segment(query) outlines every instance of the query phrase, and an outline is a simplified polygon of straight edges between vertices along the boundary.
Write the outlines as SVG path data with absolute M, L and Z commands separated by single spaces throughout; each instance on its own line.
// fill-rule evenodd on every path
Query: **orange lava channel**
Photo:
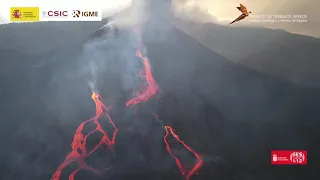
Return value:
M 61 172 L 62 174 L 63 169 L 73 162 L 76 162 L 79 166 L 77 170 L 73 171 L 69 176 L 69 180 L 74 180 L 75 174 L 81 170 L 90 170 L 98 174 L 100 173 L 97 169 L 91 168 L 86 164 L 85 159 L 98 149 L 101 145 L 106 144 L 109 150 L 115 143 L 116 136 L 118 129 L 108 113 L 109 108 L 106 107 L 102 101 L 102 99 L 99 94 L 93 92 L 92 98 L 95 103 L 96 107 L 96 114 L 93 118 L 86 121 L 80 124 L 76 131 L 72 144 L 71 143 L 72 150 L 66 157 L 62 164 L 56 170 L 51 179 L 52 180 L 60 180 Z M 88 136 L 95 132 L 100 132 L 103 136 L 100 141 L 91 151 L 87 152 L 86 145 Z M 105 130 L 101 126 L 98 120 L 104 114 L 115 129 L 111 138 L 107 134 Z M 95 122 L 96 128 L 85 136 L 82 132 L 85 124 L 90 122 Z
M 137 57 L 138 57 L 142 60 L 144 67 L 144 77 L 146 80 L 147 84 L 147 88 L 145 88 L 143 92 L 134 98 L 128 101 L 126 104 L 127 107 L 134 104 L 139 104 L 139 103 L 148 101 L 151 97 L 155 95 L 158 89 L 157 83 L 156 82 L 152 74 L 151 68 L 150 66 L 149 59 L 143 55 L 141 51 L 140 45 L 139 43 L 139 47 L 137 51 L 136 52 Z
M 194 174 L 200 169 L 203 164 L 203 160 L 201 159 L 200 155 L 193 150 L 181 140 L 177 134 L 175 133 L 173 128 L 169 126 L 165 126 L 166 133 L 164 137 L 164 141 L 166 146 L 166 148 L 169 154 L 174 158 L 176 163 L 182 174 L 186 176 L 186 180 L 190 180 L 190 179 L 192 176 Z M 193 153 L 197 160 L 197 162 L 189 172 L 183 165 L 179 159 L 174 155 L 173 154 L 170 146 L 167 140 L 169 134 L 170 134 L 180 143 L 189 151 Z

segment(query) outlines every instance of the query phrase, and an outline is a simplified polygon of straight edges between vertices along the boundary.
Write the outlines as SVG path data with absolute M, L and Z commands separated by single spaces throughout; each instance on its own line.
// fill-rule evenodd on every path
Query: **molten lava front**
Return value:
M 108 108 L 103 104 L 102 99 L 99 94 L 93 92 L 92 98 L 95 103 L 96 107 L 96 114 L 93 118 L 86 121 L 80 124 L 75 133 L 73 141 L 71 145 L 72 149 L 71 153 L 69 153 L 62 164 L 58 168 L 52 177 L 52 180 L 59 180 L 63 169 L 69 165 L 73 162 L 75 162 L 79 165 L 78 169 L 73 172 L 69 175 L 69 180 L 74 180 L 75 174 L 81 170 L 90 170 L 98 174 L 100 173 L 98 170 L 91 168 L 85 163 L 85 159 L 98 149 L 102 144 L 106 144 L 109 150 L 115 143 L 116 134 L 118 130 L 108 113 Z M 89 137 L 92 133 L 99 131 L 103 136 L 100 141 L 92 150 L 88 152 L 86 147 L 88 135 Z M 104 130 L 98 120 L 102 115 L 105 115 L 114 128 L 113 136 L 110 138 Z M 95 123 L 96 127 L 94 130 L 85 135 L 82 132 L 85 125 L 90 122 Z
M 199 154 L 197 153 L 193 150 L 180 139 L 178 135 L 173 131 L 175 131 L 172 127 L 168 126 L 165 126 L 166 133 L 164 137 L 164 143 L 165 141 L 166 148 L 169 154 L 174 158 L 176 163 L 182 174 L 186 176 L 186 180 L 190 180 L 191 176 L 197 172 L 199 168 L 203 165 L 203 162 Z M 174 155 L 173 154 L 170 146 L 167 139 L 169 134 L 170 134 L 190 152 L 193 153 L 197 160 L 197 162 L 189 172 L 183 165 L 179 159 Z
M 85 163 L 85 159 L 98 149 L 103 144 L 107 145 L 108 151 L 115 143 L 116 137 L 118 129 L 108 113 L 108 109 L 109 110 L 103 102 L 103 100 L 100 95 L 94 92 L 92 95 L 92 98 L 95 103 L 96 109 L 96 114 L 93 118 L 81 123 L 75 133 L 73 141 L 71 145 L 72 149 L 71 153 L 68 154 L 62 164 L 57 168 L 56 172 L 52 175 L 52 180 L 60 180 L 61 174 L 65 167 L 69 166 L 72 162 L 76 162 L 78 164 L 78 168 L 69 175 L 69 180 L 74 180 L 75 174 L 81 170 L 91 170 L 97 174 L 101 173 L 98 170 L 91 168 Z M 199 154 L 197 153 L 184 143 L 174 131 L 172 127 L 168 126 L 164 126 L 166 133 L 164 137 L 164 141 L 166 149 L 170 156 L 172 156 L 181 172 L 186 178 L 186 180 L 190 180 L 193 174 L 195 174 L 203 164 L 203 162 Z M 141 49 L 141 44 L 139 40 L 139 47 L 136 52 L 137 57 L 141 59 L 144 68 L 142 73 L 145 80 L 147 84 L 146 88 L 139 94 L 127 102 L 126 103 L 127 107 L 147 101 L 155 95 L 158 89 L 157 84 L 152 74 L 149 59 L 142 54 Z M 192 168 L 191 170 L 187 170 L 180 160 L 172 153 L 171 148 L 168 142 L 168 135 L 170 134 L 185 148 L 190 152 L 193 153 L 197 160 L 196 164 Z M 99 142 L 92 150 L 88 152 L 86 146 L 88 136 L 89 136 L 95 132 L 99 132 L 103 135 Z M 98 120 L 102 116 L 106 116 L 107 118 L 114 128 L 114 131 L 112 137 L 108 136 L 106 131 L 102 127 Z M 95 123 L 96 127 L 94 130 L 85 135 L 82 132 L 85 124 L 90 122 Z

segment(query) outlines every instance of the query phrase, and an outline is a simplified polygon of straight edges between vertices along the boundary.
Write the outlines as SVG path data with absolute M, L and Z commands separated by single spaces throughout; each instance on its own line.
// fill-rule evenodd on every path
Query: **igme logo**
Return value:
M 74 18 L 87 17 L 99 17 L 99 11 L 87 11 L 73 10 L 73 16 Z

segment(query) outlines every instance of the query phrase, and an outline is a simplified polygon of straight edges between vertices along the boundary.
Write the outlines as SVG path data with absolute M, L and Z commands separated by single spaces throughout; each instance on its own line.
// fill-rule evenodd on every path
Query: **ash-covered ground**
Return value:
M 95 104 L 90 98 L 93 90 L 97 92 L 104 98 L 106 105 L 111 106 L 110 113 L 119 130 L 112 154 L 102 147 L 87 159 L 87 163 L 94 168 L 101 169 L 112 167 L 98 176 L 90 171 L 81 171 L 75 175 L 75 180 L 98 179 L 124 180 L 131 179 L 164 179 L 168 180 L 184 179 L 173 159 L 167 152 L 163 140 L 164 132 L 163 125 L 171 125 L 183 141 L 201 155 L 205 165 L 191 179 L 244 180 L 281 180 L 286 179 L 297 180 L 316 179 L 319 156 L 318 134 L 320 114 L 320 90 L 296 85 L 269 75 L 258 72 L 236 64 L 226 59 L 168 23 L 155 26 L 154 21 L 147 20 L 138 26 L 121 26 L 111 25 L 103 29 L 96 31 L 103 23 L 77 25 L 68 27 L 79 34 L 73 36 L 54 32 L 44 31 L 47 37 L 59 37 L 68 43 L 57 43 L 47 50 L 39 52 L 23 52 L 23 50 L 2 48 L 0 55 L 2 65 L 0 73 L 1 121 L 1 180 L 48 180 L 70 151 L 74 133 L 80 123 L 95 116 Z M 134 31 L 139 28 L 143 53 L 149 58 L 153 75 L 160 89 L 149 101 L 127 108 L 124 104 L 143 88 L 143 80 L 140 73 L 143 67 L 140 59 L 136 57 L 137 40 Z M 270 151 L 276 149 L 308 149 L 308 166 L 270 166 Z M 189 168 L 194 164 L 195 158 L 171 137 L 170 142 L 174 151 Z M 23 28 L 37 30 L 36 26 L 45 28 L 48 24 L 7 25 L 0 28 Z M 93 146 L 99 142 L 101 135 L 93 134 L 88 140 L 88 146 Z M 76 164 L 72 164 L 64 170 L 61 180 L 66 178 L 76 168 Z M 76 30 L 80 27 L 87 27 L 89 34 Z M 108 123 L 102 123 L 108 132 L 113 132 Z M 63 26 L 68 23 L 51 23 L 51 26 Z M 5 42 L 1 42 L 1 46 L 8 47 Z M 41 50 L 40 45 L 30 43 L 30 47 L 38 45 Z M 87 126 L 85 130 L 90 131 L 91 126 Z

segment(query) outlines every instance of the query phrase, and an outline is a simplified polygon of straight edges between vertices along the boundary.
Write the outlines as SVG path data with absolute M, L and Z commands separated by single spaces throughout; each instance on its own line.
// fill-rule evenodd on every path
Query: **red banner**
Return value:
M 307 163 L 307 151 L 305 150 L 272 150 L 271 153 L 271 164 L 278 165 L 284 165 L 282 164 L 291 165 L 306 165 Z

